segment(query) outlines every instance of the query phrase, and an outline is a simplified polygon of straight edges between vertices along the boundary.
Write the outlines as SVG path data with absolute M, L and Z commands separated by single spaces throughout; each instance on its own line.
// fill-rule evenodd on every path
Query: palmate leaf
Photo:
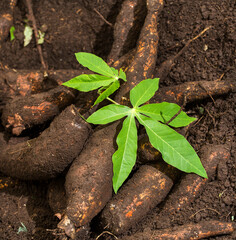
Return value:
M 105 90 L 104 90 L 96 100 L 94 104 L 95 105 L 101 102 L 115 92 L 120 86 L 120 85 L 119 81 L 115 81 Z
M 139 106 L 149 100 L 155 93 L 158 89 L 159 85 L 159 79 L 157 78 L 153 78 L 155 79 L 147 79 L 142 81 L 137 85 L 130 91 L 130 101 L 133 107 L 135 107 Z
M 85 67 L 86 67 L 92 71 L 100 74 L 106 76 L 110 77 L 114 77 L 115 75 L 111 68 L 108 65 L 103 59 L 93 54 L 84 52 L 78 52 L 80 53 L 75 53 L 76 58 L 79 63 Z
M 129 107 L 122 105 L 110 104 L 98 110 L 91 115 L 87 120 L 87 122 L 95 124 L 106 124 L 120 119 L 126 116 L 131 114 L 131 110 Z
M 144 105 L 138 108 L 137 111 L 146 115 L 155 120 L 161 121 L 161 122 L 165 123 L 169 121 L 175 114 L 177 114 L 181 107 L 177 105 L 177 104 L 165 102 L 160 103 Z M 182 111 L 181 110 L 180 114 L 175 117 L 168 125 L 172 126 L 173 127 L 183 127 L 188 125 L 192 122 L 196 120 L 196 118 L 190 117 L 184 112 Z
M 62 85 L 76 89 L 80 91 L 86 92 L 94 90 L 104 86 L 108 86 L 110 84 L 115 81 L 115 79 L 110 77 L 100 75 L 96 74 L 92 74 L 86 75 L 88 74 L 82 74 L 62 84 Z
M 136 161 L 137 149 L 137 130 L 134 116 L 135 115 L 131 114 L 124 120 L 122 128 L 118 135 L 117 139 L 116 141 L 118 146 L 118 150 L 114 153 L 112 157 L 113 165 L 113 188 L 116 194 L 120 187 L 129 175 Z
M 145 128 L 151 143 L 157 150 L 161 152 L 164 160 L 169 164 L 183 171 L 188 173 L 192 172 L 197 174 L 205 178 L 208 178 L 205 170 L 201 163 L 201 161 L 192 147 L 184 137 L 176 132 L 168 126 L 144 116 L 140 114 L 136 114 L 139 121 Z

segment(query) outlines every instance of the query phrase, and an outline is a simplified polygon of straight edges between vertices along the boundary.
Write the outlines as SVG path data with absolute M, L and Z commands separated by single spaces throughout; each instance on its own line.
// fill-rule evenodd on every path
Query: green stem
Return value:
M 112 98 L 107 97 L 106 99 L 117 105 L 121 105 L 120 104 L 111 99 Z

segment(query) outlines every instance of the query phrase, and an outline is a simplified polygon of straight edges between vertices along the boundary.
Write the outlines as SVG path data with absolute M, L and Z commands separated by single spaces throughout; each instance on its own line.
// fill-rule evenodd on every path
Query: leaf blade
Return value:
M 201 161 L 192 147 L 184 137 L 176 132 L 172 129 L 165 125 L 159 122 L 146 117 L 139 114 L 136 114 L 139 121 L 145 128 L 147 132 L 149 139 L 151 143 L 157 150 L 161 152 L 164 160 L 169 164 L 183 171 L 188 173 L 193 172 L 203 177 L 208 178 L 205 170 L 201 163 Z
M 78 52 L 80 53 L 75 53 L 76 58 L 79 63 L 85 67 L 86 67 L 92 71 L 100 74 L 106 76 L 112 77 L 116 76 L 112 70 L 105 61 L 101 58 L 93 54 L 84 52 Z
M 120 119 L 130 114 L 131 110 L 129 107 L 121 105 L 111 104 L 110 104 L 98 110 L 91 115 L 90 116 L 87 120 L 87 122 L 95 124 L 106 124 Z
M 122 128 L 120 132 L 117 137 L 116 141 L 118 146 L 118 150 L 114 153 L 112 157 L 113 165 L 113 188 L 116 194 L 120 187 L 127 178 L 132 170 L 133 167 L 136 161 L 137 151 L 137 130 L 134 116 L 135 115 L 131 114 L 124 120 Z
M 95 105 L 101 102 L 115 92 L 120 86 L 120 85 L 119 81 L 114 81 L 107 89 L 100 94 L 100 95 L 96 100 L 94 104 Z
M 156 103 L 144 105 L 138 108 L 137 111 L 146 115 L 155 120 L 160 121 L 164 123 L 168 122 L 173 116 L 179 112 L 180 108 L 177 104 L 165 102 L 161 102 L 163 103 Z M 194 121 L 196 120 L 196 118 L 190 117 L 183 111 L 181 111 L 180 114 L 175 117 L 168 125 L 172 126 L 173 127 L 183 127 L 188 125 Z
M 127 81 L 125 72 L 121 69 L 120 68 L 119 74 L 119 78 L 126 82 Z
M 147 79 L 142 81 L 137 85 L 130 91 L 130 101 L 133 107 L 135 107 L 139 106 L 149 100 L 155 93 L 158 90 L 159 86 L 159 79 L 157 78 L 153 78 L 155 79 Z
M 82 74 L 78 76 L 62 84 L 62 85 L 76 89 L 80 91 L 86 92 L 94 90 L 104 86 L 107 86 L 113 82 L 114 82 L 114 79 L 109 77 L 96 74 Z

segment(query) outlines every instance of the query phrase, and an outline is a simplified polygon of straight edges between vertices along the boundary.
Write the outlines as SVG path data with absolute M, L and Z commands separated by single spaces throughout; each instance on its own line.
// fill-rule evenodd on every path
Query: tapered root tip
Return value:
M 57 227 L 60 229 L 64 230 L 66 235 L 72 239 L 75 239 L 76 232 L 75 227 L 72 221 L 65 215 L 62 220 L 58 223 Z

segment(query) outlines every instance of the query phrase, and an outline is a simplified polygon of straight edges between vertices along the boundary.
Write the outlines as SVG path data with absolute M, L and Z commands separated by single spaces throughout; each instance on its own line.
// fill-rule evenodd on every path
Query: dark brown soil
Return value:
M 236 5 L 235 0 L 177 0 L 169 0 L 165 2 L 163 11 L 160 17 L 160 39 L 157 69 L 161 62 L 176 54 L 184 45 L 187 41 L 195 36 L 208 26 L 213 26 L 205 34 L 192 43 L 184 54 L 179 57 L 165 81 L 160 83 L 161 87 L 175 85 L 190 81 L 208 80 L 235 79 L 236 21 Z M 200 119 L 188 129 L 187 135 L 190 142 L 198 152 L 205 144 L 225 144 L 230 148 L 231 156 L 227 162 L 221 162 L 218 167 L 217 173 L 214 179 L 208 183 L 201 196 L 176 215 L 168 217 L 166 222 L 159 222 L 154 219 L 162 206 L 158 207 L 122 237 L 141 231 L 145 232 L 152 239 L 152 230 L 166 228 L 187 223 L 196 223 L 203 220 L 219 220 L 231 222 L 235 221 L 236 211 L 236 167 L 236 141 L 235 137 L 236 123 L 236 93 L 232 93 L 213 99 L 209 99 L 189 105 L 185 110 L 191 115 Z M 75 60 L 74 53 L 81 51 L 92 52 L 104 58 L 108 55 L 113 41 L 112 32 L 112 27 L 106 23 L 102 19 L 94 10 L 99 11 L 110 23 L 114 24 L 122 2 L 118 0 L 85 0 L 81 1 L 73 0 L 43 0 L 39 1 L 33 0 L 33 8 L 38 28 L 45 24 L 47 28 L 44 45 L 42 45 L 43 55 L 50 69 L 79 69 L 80 65 Z M 50 209 L 46 193 L 49 182 L 23 182 L 0 176 L 0 240 L 31 239 L 60 239 L 53 234 L 59 220 Z M 23 47 L 23 39 L 24 21 L 27 17 L 27 9 L 23 0 L 19 0 L 14 12 L 15 39 L 12 43 L 8 38 L 2 45 L 0 52 L 0 59 L 1 67 L 20 69 L 40 69 L 41 65 L 34 39 L 27 47 Z M 91 229 L 91 239 L 95 239 L 101 232 L 97 232 L 93 226 L 97 224 L 95 219 Z M 229 240 L 236 239 L 236 233 L 230 236 L 218 236 L 207 239 L 225 239 Z M 102 239 L 115 239 L 110 235 L 105 233 Z M 22 223 L 26 226 L 27 232 L 19 232 L 23 228 Z

